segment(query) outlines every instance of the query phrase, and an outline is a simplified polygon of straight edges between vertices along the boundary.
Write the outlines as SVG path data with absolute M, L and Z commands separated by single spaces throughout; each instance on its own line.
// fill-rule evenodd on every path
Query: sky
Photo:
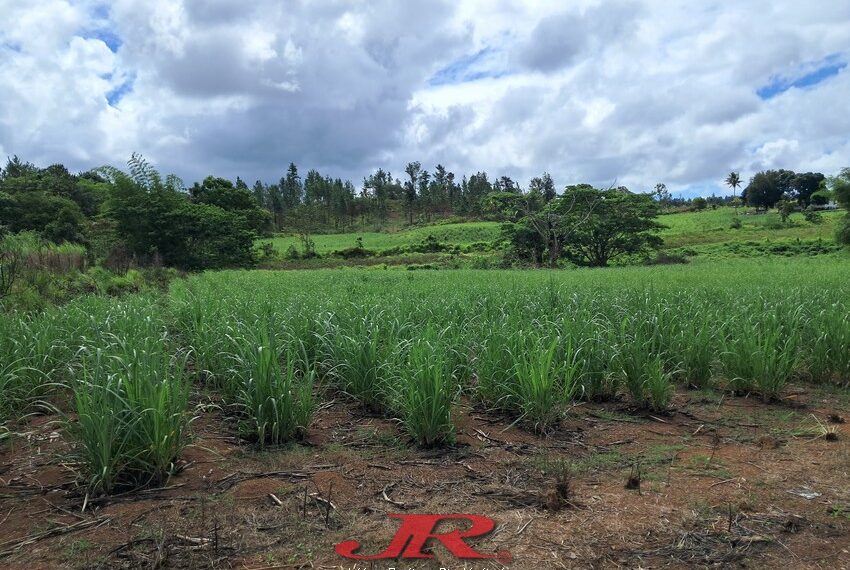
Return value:
M 559 188 L 581 182 L 646 191 L 661 183 L 682 196 L 728 193 L 722 179 L 734 169 L 746 180 L 759 169 L 780 168 L 833 174 L 850 162 L 850 3 L 844 0 L 749 0 L 742 2 L 647 0 L 576 1 L 510 0 L 253 0 L 249 2 L 230 0 L 0 0 L 0 159 L 14 155 L 42 166 L 59 162 L 76 171 L 106 164 L 123 167 L 132 152 L 139 152 L 164 173 L 175 173 L 189 183 L 209 175 L 273 182 L 283 176 L 289 163 L 356 182 L 380 166 L 401 178 L 405 164 L 416 159 L 429 171 L 439 162 L 459 175 L 485 171 L 493 178 L 507 174 L 526 187 L 530 178 L 549 171 Z

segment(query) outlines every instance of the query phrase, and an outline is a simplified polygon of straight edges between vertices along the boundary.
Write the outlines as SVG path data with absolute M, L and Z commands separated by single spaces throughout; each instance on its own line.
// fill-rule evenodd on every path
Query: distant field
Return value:
M 814 224 L 806 221 L 800 213 L 793 214 L 787 224 L 782 224 L 778 213 L 755 214 L 748 208 L 720 208 L 716 210 L 707 209 L 703 211 L 661 215 L 658 221 L 667 227 L 659 233 L 664 240 L 664 247 L 669 249 L 693 247 L 701 253 L 715 253 L 716 248 L 704 248 L 710 245 L 744 242 L 777 242 L 793 240 L 822 240 L 832 242 L 845 211 L 822 212 L 822 223 Z M 378 251 L 420 243 L 432 234 L 441 243 L 463 246 L 478 242 L 492 242 L 500 237 L 501 224 L 496 222 L 471 222 L 435 225 L 394 232 L 358 232 L 335 234 L 312 235 L 317 253 L 324 254 L 355 246 L 357 238 L 362 238 L 363 245 L 366 249 Z M 258 243 L 272 243 L 277 251 L 283 253 L 292 245 L 301 251 L 301 244 L 297 236 L 291 235 L 262 240 Z M 731 227 L 732 221 L 736 216 L 742 221 L 742 227 L 737 229 Z M 724 254 L 737 254 L 729 248 L 723 247 Z
M 660 233 L 665 242 L 665 247 L 671 248 L 720 242 L 794 238 L 833 240 L 840 220 L 846 212 L 840 211 L 826 212 L 822 213 L 822 224 L 813 224 L 805 221 L 802 214 L 798 213 L 793 214 L 788 225 L 781 224 L 780 216 L 776 211 L 765 214 L 751 214 L 749 208 L 740 208 L 737 213 L 734 208 L 709 209 L 699 212 L 663 215 L 659 217 L 659 221 L 668 227 Z M 742 227 L 738 229 L 731 229 L 732 220 L 737 216 L 741 219 Z
M 470 222 L 468 223 L 446 224 L 420 227 L 405 231 L 390 233 L 362 232 L 335 234 L 313 235 L 317 253 L 322 254 L 355 246 L 357 238 L 362 238 L 364 248 L 372 250 L 380 250 L 423 242 L 429 235 L 433 235 L 438 241 L 455 245 L 467 245 L 477 242 L 491 242 L 499 237 L 500 224 L 493 222 Z M 301 245 L 298 236 L 280 236 L 267 240 L 261 240 L 260 244 L 271 242 L 278 251 L 284 252 L 292 245 L 301 250 Z

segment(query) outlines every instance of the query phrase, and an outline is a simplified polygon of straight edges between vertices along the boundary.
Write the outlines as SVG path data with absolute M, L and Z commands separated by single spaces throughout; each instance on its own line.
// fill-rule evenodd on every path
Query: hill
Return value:
M 384 232 L 357 232 L 311 235 L 318 259 L 299 259 L 291 252 L 301 252 L 303 248 L 299 236 L 291 234 L 258 241 L 258 247 L 271 246 L 275 254 L 265 256 L 262 263 L 266 267 L 297 268 L 327 267 L 341 265 L 387 265 L 424 264 L 451 260 L 452 264 L 485 267 L 500 261 L 504 246 L 501 240 L 501 223 L 476 221 L 463 223 L 438 223 Z M 835 253 L 840 250 L 834 239 L 844 211 L 823 212 L 819 223 L 808 222 L 801 213 L 793 213 L 785 223 L 777 212 L 759 213 L 749 208 L 720 207 L 701 211 L 664 214 L 657 219 L 666 227 L 659 234 L 664 240 L 663 251 L 669 254 L 700 259 L 720 257 L 756 257 L 766 255 L 818 255 Z M 354 259 L 342 259 L 343 252 L 357 246 L 359 240 L 364 251 Z M 740 227 L 735 227 L 735 219 L 740 220 Z

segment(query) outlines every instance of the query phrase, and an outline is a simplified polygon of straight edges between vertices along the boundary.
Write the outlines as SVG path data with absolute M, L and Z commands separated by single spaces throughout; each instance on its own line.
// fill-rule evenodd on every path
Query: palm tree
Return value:
M 736 196 L 736 189 L 741 186 L 741 182 L 740 177 L 738 173 L 733 171 L 725 178 L 725 183 L 733 189 L 733 198 L 737 197 Z

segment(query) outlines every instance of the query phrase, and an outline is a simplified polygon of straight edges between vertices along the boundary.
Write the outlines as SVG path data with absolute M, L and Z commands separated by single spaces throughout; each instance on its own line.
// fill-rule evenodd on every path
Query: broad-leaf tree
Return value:
M 580 188 L 567 193 L 557 200 L 559 209 L 565 212 L 558 224 L 565 230 L 563 248 L 565 256 L 577 264 L 604 267 L 625 255 L 643 255 L 661 246 L 662 240 L 655 233 L 664 227 L 655 220 L 658 214 L 658 204 L 648 194 L 635 194 L 617 189 L 603 191 L 590 188 Z
M 753 176 L 742 195 L 746 203 L 753 206 L 766 209 L 774 207 L 784 195 L 790 193 L 791 189 L 791 183 L 795 176 L 794 171 L 784 170 L 770 170 L 760 172 Z
M 838 232 L 838 242 L 850 246 L 850 168 L 843 168 L 838 175 L 830 178 L 828 185 L 830 189 L 834 194 L 839 204 L 848 211 L 844 218 L 844 223 Z

